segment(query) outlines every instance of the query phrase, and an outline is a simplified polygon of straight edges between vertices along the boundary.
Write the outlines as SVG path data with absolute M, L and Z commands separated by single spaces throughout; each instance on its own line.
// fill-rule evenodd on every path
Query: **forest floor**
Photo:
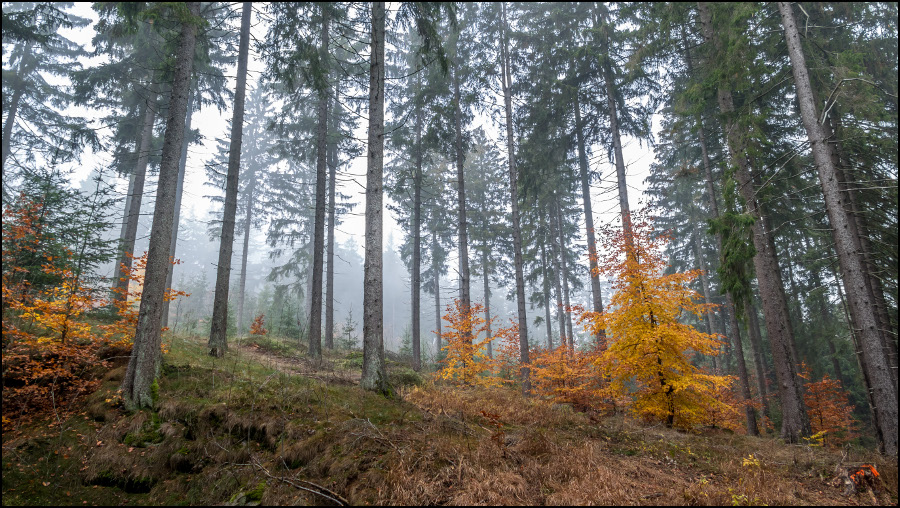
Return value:
M 120 505 L 388 504 L 549 504 L 742 505 L 747 504 L 872 505 L 897 503 L 897 462 L 854 448 L 843 463 L 872 463 L 880 474 L 871 488 L 844 497 L 844 485 L 833 478 L 842 453 L 818 447 L 780 444 L 776 439 L 747 437 L 715 429 L 691 433 L 642 424 L 622 415 L 600 415 L 573 411 L 570 407 L 522 398 L 514 388 L 466 389 L 426 381 L 399 363 L 389 361 L 389 376 L 399 394 L 391 400 L 358 388 L 361 351 L 328 351 L 321 365 L 309 362 L 295 343 L 269 338 L 235 344 L 223 360 L 206 356 L 205 338 L 171 338 L 154 410 L 126 413 L 116 392 L 125 370 L 121 363 L 106 374 L 100 389 L 63 414 L 5 429 L 2 438 L 2 504 Z

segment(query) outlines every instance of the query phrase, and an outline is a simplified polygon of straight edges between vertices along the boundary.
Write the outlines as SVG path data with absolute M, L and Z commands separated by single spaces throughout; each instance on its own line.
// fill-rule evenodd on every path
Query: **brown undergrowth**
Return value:
M 423 383 L 414 376 L 394 377 L 410 381 L 393 401 L 361 390 L 351 382 L 357 375 L 358 352 L 328 352 L 322 364 L 306 361 L 303 348 L 289 341 L 261 344 L 236 344 L 223 360 L 207 357 L 203 338 L 172 340 L 154 409 L 126 414 L 116 394 L 123 367 L 108 372 L 100 388 L 77 415 L 3 433 L 3 504 L 412 504 L 702 504 L 893 504 L 897 498 L 897 461 L 887 461 L 862 450 L 852 450 L 849 461 L 874 461 L 882 481 L 874 493 L 842 497 L 843 485 L 830 484 L 841 454 L 820 448 L 784 445 L 772 440 L 715 432 L 692 434 L 643 425 L 622 415 L 585 414 L 567 407 L 524 398 L 513 388 L 470 389 Z M 403 371 L 403 366 L 391 362 L 391 372 Z

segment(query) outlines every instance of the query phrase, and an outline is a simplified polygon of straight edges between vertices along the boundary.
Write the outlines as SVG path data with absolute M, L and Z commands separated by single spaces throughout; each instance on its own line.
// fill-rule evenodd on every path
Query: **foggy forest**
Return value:
M 898 432 L 898 3 L 798 3 L 402 2 L 394 3 L 6 2 L 2 3 L 2 463 L 3 504 L 227 504 L 651 504 L 896 504 Z

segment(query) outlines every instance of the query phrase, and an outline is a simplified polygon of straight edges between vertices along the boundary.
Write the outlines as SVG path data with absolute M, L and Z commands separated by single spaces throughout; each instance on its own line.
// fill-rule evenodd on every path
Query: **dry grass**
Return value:
M 114 393 L 121 375 L 109 373 L 103 389 L 87 401 L 86 413 L 55 441 L 35 433 L 4 437 L 4 497 L 24 491 L 11 499 L 34 504 L 59 502 L 63 491 L 92 503 L 211 504 L 253 499 L 265 504 L 330 504 L 324 492 L 332 492 L 354 504 L 460 505 L 571 504 L 719 505 L 738 504 L 893 504 L 897 498 L 897 464 L 870 453 L 854 451 L 849 462 L 874 461 L 884 483 L 873 499 L 867 492 L 848 498 L 841 496 L 842 486 L 830 484 L 840 454 L 826 449 L 783 445 L 774 440 L 722 433 L 694 434 L 641 424 L 621 415 L 588 414 L 533 399 L 525 399 L 513 388 L 467 389 L 431 384 L 401 391 L 402 400 L 388 400 L 349 384 L 320 381 L 327 377 L 353 379 L 353 369 L 335 369 L 339 354 L 316 366 L 300 358 L 272 357 L 238 348 L 221 361 L 206 357 L 203 341 L 176 343 L 160 383 L 160 397 L 155 410 L 128 414 L 105 400 Z M 21 465 L 66 449 L 76 463 L 42 461 L 43 469 Z M 50 480 L 47 487 L 20 487 L 33 479 Z M 7 456 L 16 456 L 20 467 L 7 464 Z M 496 419 L 484 417 L 481 411 L 498 415 Z M 72 473 L 62 481 L 62 470 Z

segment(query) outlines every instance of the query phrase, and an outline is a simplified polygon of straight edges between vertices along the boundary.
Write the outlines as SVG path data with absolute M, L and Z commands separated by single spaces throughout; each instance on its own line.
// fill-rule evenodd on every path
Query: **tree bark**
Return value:
M 724 82 L 720 82 L 717 93 L 720 112 L 726 117 L 725 124 L 726 137 L 731 159 L 736 167 L 736 174 L 741 194 L 746 202 L 750 213 L 756 220 L 752 227 L 754 245 L 757 251 L 754 264 L 762 297 L 768 337 L 771 343 L 782 408 L 782 418 L 781 438 L 790 443 L 799 442 L 801 437 L 809 435 L 810 427 L 803 401 L 792 351 L 793 333 L 785 299 L 779 266 L 762 225 L 763 218 L 755 199 L 755 188 L 752 181 L 745 151 L 745 143 L 736 122 L 727 118 L 734 113 L 732 94 Z M 698 3 L 704 38 L 719 50 L 720 42 L 716 39 L 708 6 L 703 3 Z
M 117 291 L 115 298 L 120 301 L 125 301 L 127 297 L 127 292 L 130 279 L 122 269 L 123 264 L 128 271 L 132 266 L 132 258 L 139 222 L 141 205 L 143 194 L 154 123 L 156 116 L 157 87 L 154 83 L 151 87 L 151 94 L 147 101 L 144 112 L 140 139 L 138 143 L 138 157 L 135 168 L 129 178 L 129 189 L 126 198 L 124 219 L 120 242 L 121 250 L 119 261 L 116 265 L 114 287 Z
M 177 186 L 176 190 L 175 213 L 173 221 L 173 231 L 170 246 L 170 256 L 175 258 L 180 219 L 180 215 L 183 193 L 183 187 L 186 170 L 187 153 L 190 143 L 189 139 L 192 121 L 193 103 L 196 96 L 193 87 L 189 95 L 185 124 L 185 138 L 182 145 Z M 165 300 L 163 308 L 161 327 L 167 327 L 170 307 L 170 300 Z M 172 287 L 174 269 L 174 265 L 169 264 L 166 285 L 167 289 Z
M 501 22 L 502 34 L 500 43 L 501 49 L 501 77 L 506 117 L 507 149 L 508 148 L 511 214 L 514 254 L 514 263 L 517 297 L 518 320 L 520 347 L 520 372 L 523 394 L 527 395 L 531 394 L 530 370 L 528 366 L 529 362 L 529 347 L 528 340 L 524 277 L 523 272 L 522 245 L 519 212 L 515 150 L 513 133 L 511 95 L 511 66 L 510 62 L 508 33 L 509 27 L 506 11 L 506 4 L 504 1 L 501 5 L 502 18 Z
M 364 314 L 363 345 L 364 353 L 362 373 L 360 384 L 365 389 L 387 394 L 390 390 L 385 369 L 383 338 L 383 274 L 382 241 L 383 224 L 382 213 L 383 187 L 384 109 L 384 72 L 385 2 L 373 2 L 371 9 L 372 21 L 370 65 L 369 108 L 365 223 Z
M 561 271 L 560 275 L 563 291 L 563 300 L 564 308 L 562 309 L 566 318 L 566 326 L 568 345 L 570 351 L 574 351 L 574 341 L 572 320 L 570 310 L 570 305 L 568 281 L 568 266 L 564 239 L 561 206 L 559 202 L 559 197 L 557 196 L 555 202 L 555 207 L 561 266 Z
M 831 225 L 853 326 L 857 331 L 862 353 L 865 359 L 872 385 L 873 398 L 877 408 L 875 422 L 881 429 L 883 452 L 888 455 L 896 456 L 898 451 L 897 432 L 897 390 L 891 374 L 889 362 L 884 350 L 884 341 L 879 329 L 872 292 L 867 283 L 865 262 L 859 244 L 852 236 L 851 222 L 838 181 L 829 146 L 818 118 L 818 112 L 812 96 L 812 91 L 798 30 L 796 26 L 791 5 L 785 2 L 778 3 L 782 19 L 796 87 L 801 116 L 807 132 L 825 198 L 826 208 Z
M 243 130 L 244 108 L 249 48 L 250 16 L 253 5 L 249 2 L 243 2 L 236 87 L 229 154 L 228 171 L 226 177 L 226 189 L 223 214 L 223 222 L 217 269 L 216 283 L 210 337 L 208 342 L 209 354 L 216 357 L 222 357 L 227 349 L 227 321 L 229 285 L 233 246 Z
M 755 304 L 753 295 L 748 295 L 745 304 L 745 310 L 748 320 L 747 325 L 748 333 L 750 337 L 757 377 L 758 389 L 765 418 L 771 421 L 771 415 L 769 403 L 768 384 L 768 375 L 769 369 L 765 361 L 765 357 L 762 344 L 761 331 L 758 316 L 757 308 Z M 734 311 L 734 307 L 732 307 L 732 314 Z
M 247 187 L 246 212 L 244 220 L 243 242 L 242 249 L 241 272 L 239 282 L 237 310 L 237 330 L 238 334 L 243 334 L 243 321 L 248 261 L 249 245 L 249 238 L 252 227 L 253 208 L 256 183 L 256 169 L 251 163 L 247 169 L 251 170 L 250 180 Z
M 321 360 L 322 350 L 322 298 L 323 266 L 325 254 L 325 220 L 327 172 L 327 140 L 328 108 L 329 100 L 327 87 L 318 91 L 317 120 L 317 140 L 316 199 L 314 225 L 311 307 L 308 338 L 309 342 L 308 355 L 316 361 Z M 327 59 L 329 42 L 329 20 L 326 10 L 325 4 L 319 4 L 322 16 L 321 41 L 319 51 L 322 60 Z
M 465 155 L 463 151 L 462 136 L 462 118 L 458 62 L 455 62 L 453 72 L 455 131 L 455 141 L 458 190 L 457 194 L 459 246 L 460 282 L 460 302 L 464 312 L 468 314 L 470 307 L 470 274 L 468 254 L 467 216 L 466 209 L 464 161 Z M 467 339 L 470 343 L 472 339 L 471 331 L 465 331 Z
M 598 314 L 603 313 L 603 307 L 595 235 L 590 192 L 590 181 L 588 171 L 588 165 L 580 106 L 576 89 L 574 103 L 579 165 L 585 219 L 585 223 L 588 246 L 590 277 L 593 311 Z M 605 336 L 605 330 L 600 330 L 595 336 L 595 340 L 601 347 L 605 347 L 603 340 Z
M 175 63 L 172 92 L 163 146 L 156 202 L 143 290 L 131 357 L 121 387 L 122 394 L 128 405 L 134 407 L 151 407 L 154 403 L 153 387 L 161 364 L 161 330 L 160 323 L 167 271 L 177 178 L 179 152 L 184 136 L 184 119 L 186 113 L 195 44 L 197 36 L 200 7 L 199 2 L 187 2 L 187 8 L 192 18 L 182 23 Z
M 432 229 L 432 270 L 434 274 L 435 308 L 435 336 L 434 340 L 435 350 L 435 359 L 439 357 L 441 349 L 442 321 L 441 314 L 440 289 L 440 265 L 437 257 L 438 247 L 437 233 L 436 229 Z
M 336 220 L 336 172 L 339 161 L 339 142 L 340 104 L 338 98 L 338 85 L 335 84 L 333 90 L 334 95 L 331 116 L 331 125 L 330 129 L 332 140 L 328 147 L 329 165 L 328 187 L 329 191 L 327 216 L 326 277 L 325 323 L 324 346 L 329 349 L 334 349 L 334 246 L 335 240 L 334 235 Z
M 549 225 L 542 225 L 549 228 L 548 235 L 546 235 L 546 241 L 550 243 L 551 247 L 550 256 L 552 260 L 553 272 L 553 281 L 555 285 L 556 303 L 556 311 L 559 327 L 560 345 L 567 344 L 566 330 L 564 316 L 563 290 L 561 281 L 562 273 L 560 262 L 559 246 L 557 242 L 558 238 L 555 221 L 552 212 L 550 212 Z
M 414 187 L 413 219 L 412 224 L 413 243 L 411 284 L 412 320 L 412 337 L 413 369 L 418 372 L 421 368 L 421 237 L 421 210 L 422 164 L 423 160 L 421 139 L 422 123 L 422 114 L 418 95 L 421 79 L 417 72 L 416 85 L 415 124 L 415 162 L 413 183 Z
M 492 330 L 490 304 L 489 270 L 489 256 L 487 243 L 485 244 L 482 253 L 482 260 L 484 285 L 485 317 L 486 329 L 487 351 L 488 358 L 493 359 L 492 336 Z
M 549 278 L 547 262 L 546 245 L 546 239 L 547 235 L 545 235 L 541 242 L 541 274 L 543 282 L 543 289 L 545 313 L 546 335 L 547 348 L 552 350 L 553 346 L 552 321 L 550 310 L 550 299 Z

